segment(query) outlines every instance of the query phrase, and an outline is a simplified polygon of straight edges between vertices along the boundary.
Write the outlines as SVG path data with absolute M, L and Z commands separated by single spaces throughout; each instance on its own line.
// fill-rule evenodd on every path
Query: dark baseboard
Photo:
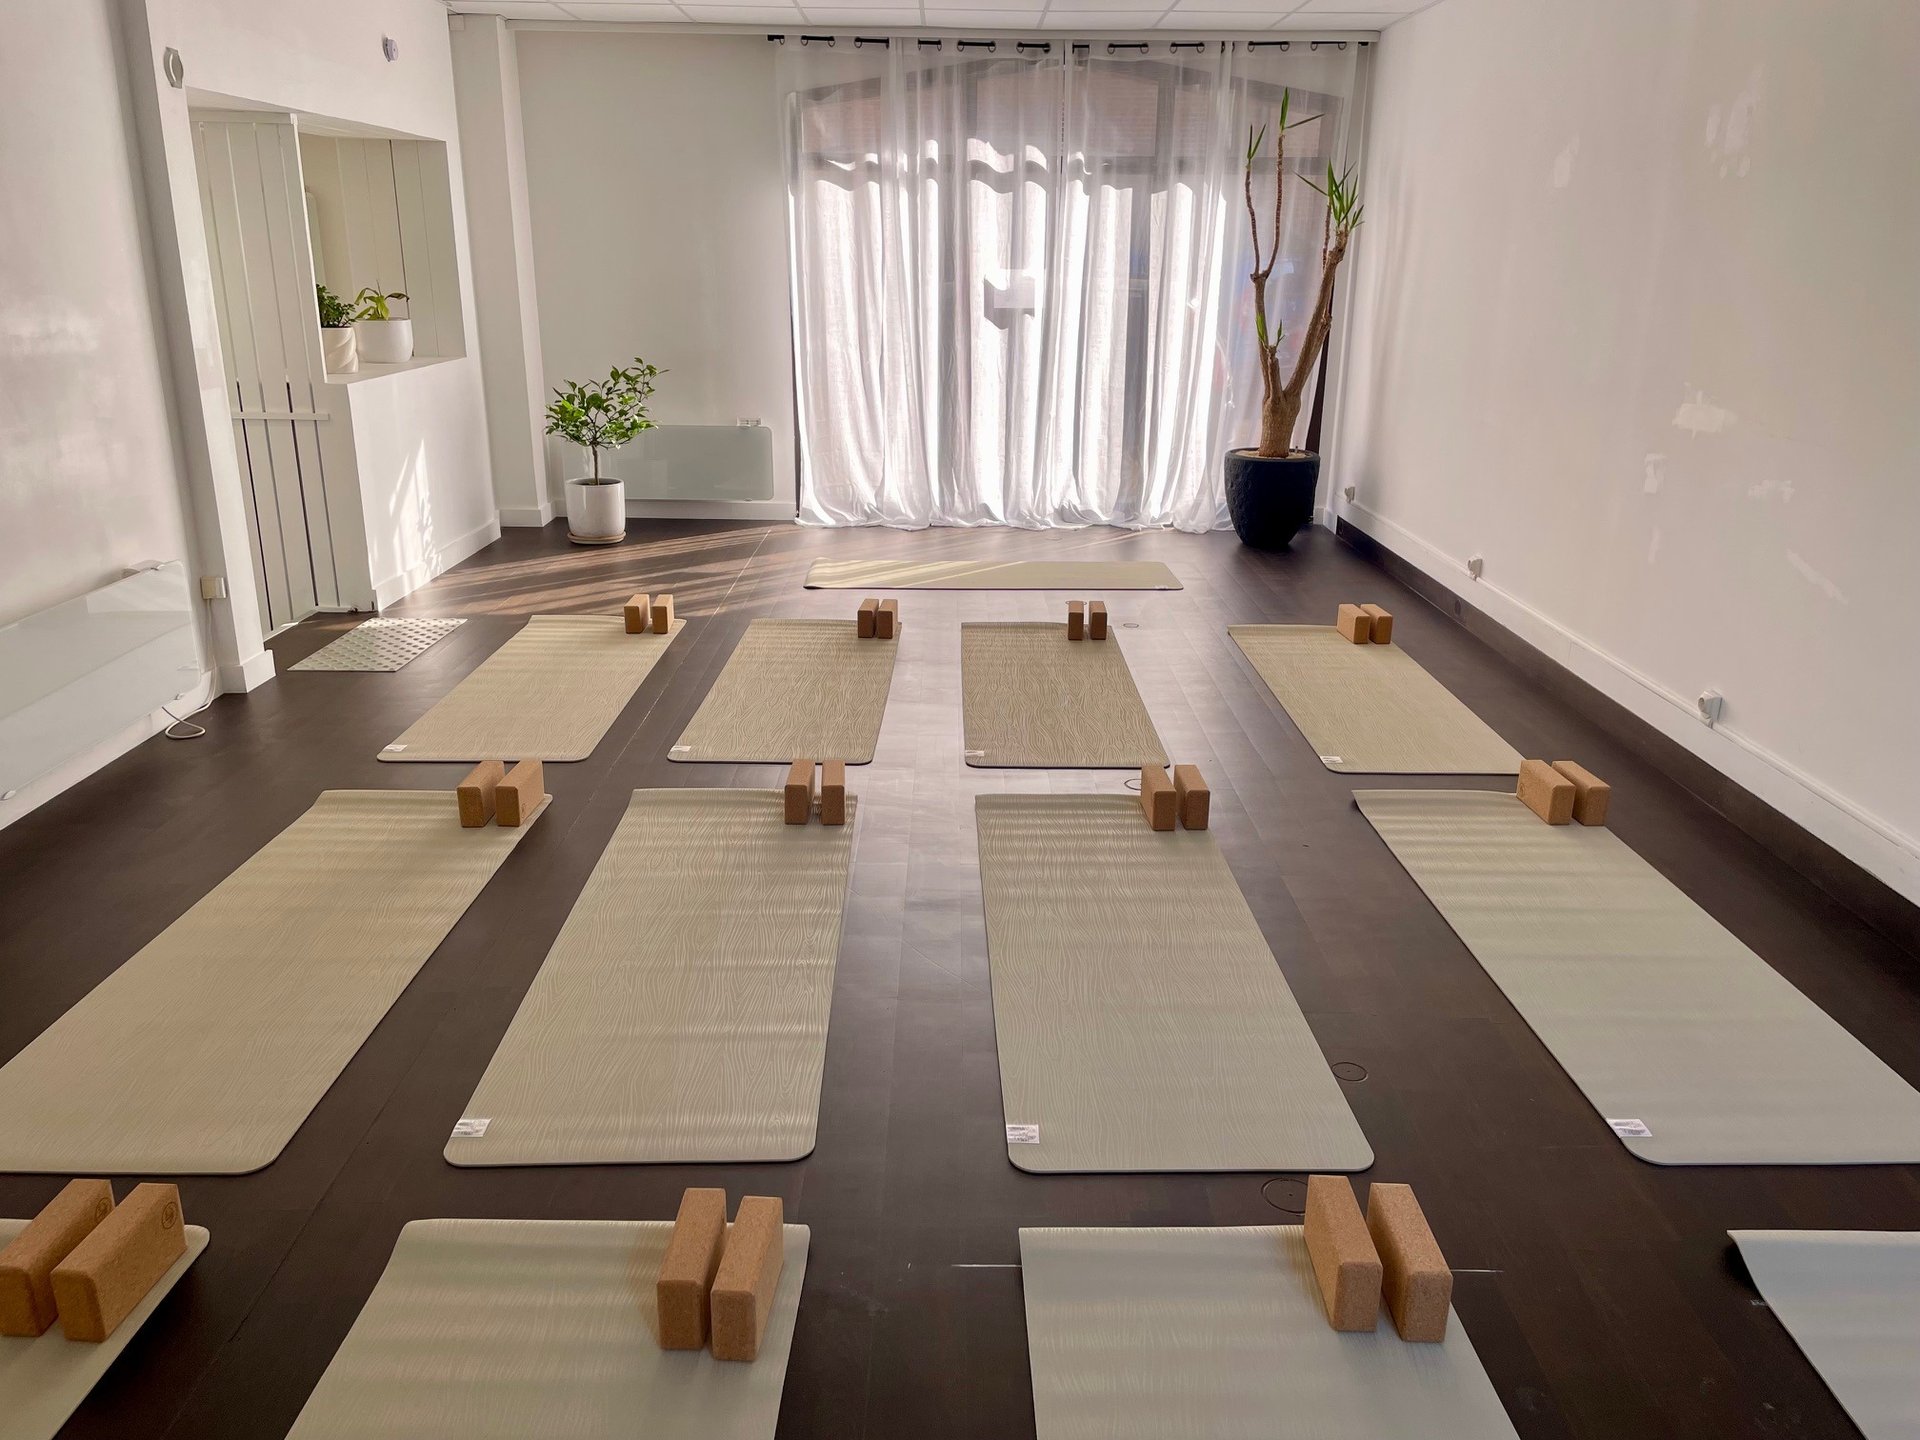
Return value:
M 1920 907 L 1706 762 L 1465 601 L 1450 588 L 1343 518 L 1335 524 L 1339 540 L 1460 624 L 1468 632 L 1524 671 L 1532 681 L 1588 718 L 1903 949 L 1920 957 Z

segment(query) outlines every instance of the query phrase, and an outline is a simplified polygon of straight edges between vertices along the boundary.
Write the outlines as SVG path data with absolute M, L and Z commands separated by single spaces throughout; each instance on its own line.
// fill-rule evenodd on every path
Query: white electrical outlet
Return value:
M 1477 579 L 1482 577 L 1484 569 L 1484 558 L 1476 553 L 1467 560 L 1467 569 L 1471 577 Z
M 751 428 L 758 427 L 761 423 L 758 417 L 742 417 L 737 419 L 736 423 L 739 428 Z
M 1346 501 L 1350 504 L 1355 501 L 1357 493 L 1357 486 L 1349 485 L 1344 488 L 1344 496 Z
M 1710 726 L 1717 725 L 1721 717 L 1724 705 L 1724 697 L 1718 690 L 1710 688 L 1701 692 L 1696 701 L 1697 708 L 1701 718 Z
M 202 599 L 210 602 L 227 598 L 227 587 L 225 577 L 218 575 L 204 575 L 199 578 L 199 592 Z

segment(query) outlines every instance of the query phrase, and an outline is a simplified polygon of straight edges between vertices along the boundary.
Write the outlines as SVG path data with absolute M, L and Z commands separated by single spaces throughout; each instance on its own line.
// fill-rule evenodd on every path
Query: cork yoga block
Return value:
M 113 1200 L 109 1182 L 103 1179 L 77 1179 L 69 1182 L 16 1238 L 0 1250 L 0 1336 L 35 1337 L 49 1329 L 58 1315 L 51 1279 L 53 1270 L 112 1212 Z
M 51 1280 L 63 1332 L 69 1341 L 104 1342 L 187 1249 L 178 1189 L 172 1184 L 144 1183 L 136 1186 L 52 1271 Z
M 784 1221 L 782 1201 L 776 1197 L 747 1196 L 741 1200 L 729 1231 L 711 1293 L 711 1353 L 718 1360 L 751 1361 L 757 1357 L 765 1332 L 784 1259 Z
M 525 824 L 545 797 L 543 764 L 538 759 L 522 759 L 501 778 L 495 789 L 496 819 L 499 826 L 513 828 Z
M 1176 828 L 1177 798 L 1174 787 L 1163 767 L 1151 766 L 1142 767 L 1140 783 L 1140 800 L 1151 829 L 1155 831 L 1171 831 Z
M 1336 629 L 1346 639 L 1355 644 L 1368 644 L 1372 637 L 1370 616 L 1358 605 L 1344 604 L 1338 607 Z
M 465 828 L 482 828 L 494 818 L 496 811 L 497 787 L 506 774 L 505 764 L 498 760 L 487 760 L 479 763 L 460 783 L 456 791 L 460 823 Z
M 648 631 L 650 619 L 651 599 L 647 593 L 636 593 L 623 608 L 625 632 L 629 634 L 642 634 Z
M 1067 605 L 1067 638 L 1071 641 L 1079 641 L 1085 639 L 1086 629 L 1086 612 L 1084 603 L 1080 601 L 1070 601 Z
M 1305 1242 L 1331 1327 L 1338 1331 L 1374 1331 L 1381 1301 L 1382 1264 L 1349 1182 L 1344 1176 L 1309 1176 L 1305 1224 Z
M 858 607 L 856 618 L 856 630 L 857 638 L 866 639 L 876 638 L 877 620 L 879 601 L 875 598 L 866 598 Z
M 843 760 L 822 761 L 819 811 L 822 824 L 836 826 L 846 824 L 846 766 Z
M 1576 791 L 1574 783 L 1544 761 L 1528 759 L 1522 762 L 1518 775 L 1516 790 L 1517 797 L 1546 822 L 1553 825 L 1566 825 L 1573 819 Z
M 814 805 L 815 766 L 811 759 L 797 759 L 792 762 L 784 787 L 784 823 L 791 825 L 805 825 L 810 820 Z
M 1210 803 L 1210 792 L 1198 767 L 1190 763 L 1174 766 L 1172 777 L 1180 826 L 1190 830 L 1203 830 L 1207 828 Z
M 1391 643 L 1393 620 L 1392 614 L 1376 604 L 1368 604 L 1359 607 L 1369 620 L 1370 637 L 1371 643 L 1386 644 Z
M 710 1293 L 720 1262 L 726 1231 L 726 1191 L 716 1188 L 687 1188 L 683 1196 L 656 1283 L 659 1345 L 668 1350 L 704 1350 L 708 1342 Z
M 1375 1182 L 1369 1189 L 1366 1224 L 1382 1264 L 1382 1288 L 1387 1307 L 1402 1341 L 1438 1343 L 1446 1336 L 1453 1277 L 1410 1186 Z
M 898 602 L 893 599 L 888 599 L 880 603 L 876 615 L 875 638 L 887 640 L 896 639 L 899 632 Z
M 1087 621 L 1089 638 L 1096 640 L 1104 640 L 1109 637 L 1108 614 L 1104 602 L 1094 601 L 1089 604 Z
M 1605 825 L 1610 803 L 1610 786 L 1574 761 L 1553 761 L 1551 767 L 1574 786 L 1575 794 L 1572 817 L 1577 823 L 1588 826 Z
M 651 605 L 650 616 L 652 632 L 662 635 L 668 635 L 675 618 L 674 599 L 671 593 L 664 593 L 655 596 Z

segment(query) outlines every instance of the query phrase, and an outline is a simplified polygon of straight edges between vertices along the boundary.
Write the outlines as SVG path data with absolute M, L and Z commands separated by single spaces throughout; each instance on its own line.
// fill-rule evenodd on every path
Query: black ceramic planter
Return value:
M 1321 457 L 1311 453 L 1263 459 L 1250 450 L 1229 450 L 1225 459 L 1225 486 L 1227 502 L 1234 529 L 1243 543 L 1255 549 L 1273 550 L 1286 548 L 1293 536 L 1312 519 Z

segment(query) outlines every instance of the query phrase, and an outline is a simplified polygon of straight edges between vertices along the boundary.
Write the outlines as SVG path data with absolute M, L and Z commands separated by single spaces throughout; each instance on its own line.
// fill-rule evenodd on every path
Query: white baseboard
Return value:
M 536 507 L 509 507 L 500 509 L 498 515 L 500 526 L 507 528 L 540 528 L 552 522 L 555 517 L 555 507 L 549 502 Z
M 472 531 L 447 543 L 430 558 L 374 585 L 374 607 L 377 611 L 391 605 L 437 576 L 500 538 L 502 521 L 497 515 Z
M 68 759 L 53 770 L 0 797 L 0 830 L 82 781 L 175 722 L 164 709 L 159 709 L 100 743 Z M 201 708 L 217 693 L 215 672 L 204 672 L 191 690 L 171 706 L 173 713 L 184 717 Z
M 263 649 L 237 664 L 221 664 L 217 671 L 220 694 L 247 693 L 272 679 L 276 671 L 273 652 Z
M 1920 902 L 1920 843 L 1732 727 L 1710 726 L 1698 717 L 1694 703 L 1494 584 L 1469 576 L 1465 563 L 1359 503 L 1347 503 L 1342 513 L 1348 522 L 1454 592 L 1483 613 L 1910 900 Z
M 793 501 L 702 501 L 648 500 L 628 498 L 625 511 L 630 518 L 664 518 L 793 521 L 797 513 Z

